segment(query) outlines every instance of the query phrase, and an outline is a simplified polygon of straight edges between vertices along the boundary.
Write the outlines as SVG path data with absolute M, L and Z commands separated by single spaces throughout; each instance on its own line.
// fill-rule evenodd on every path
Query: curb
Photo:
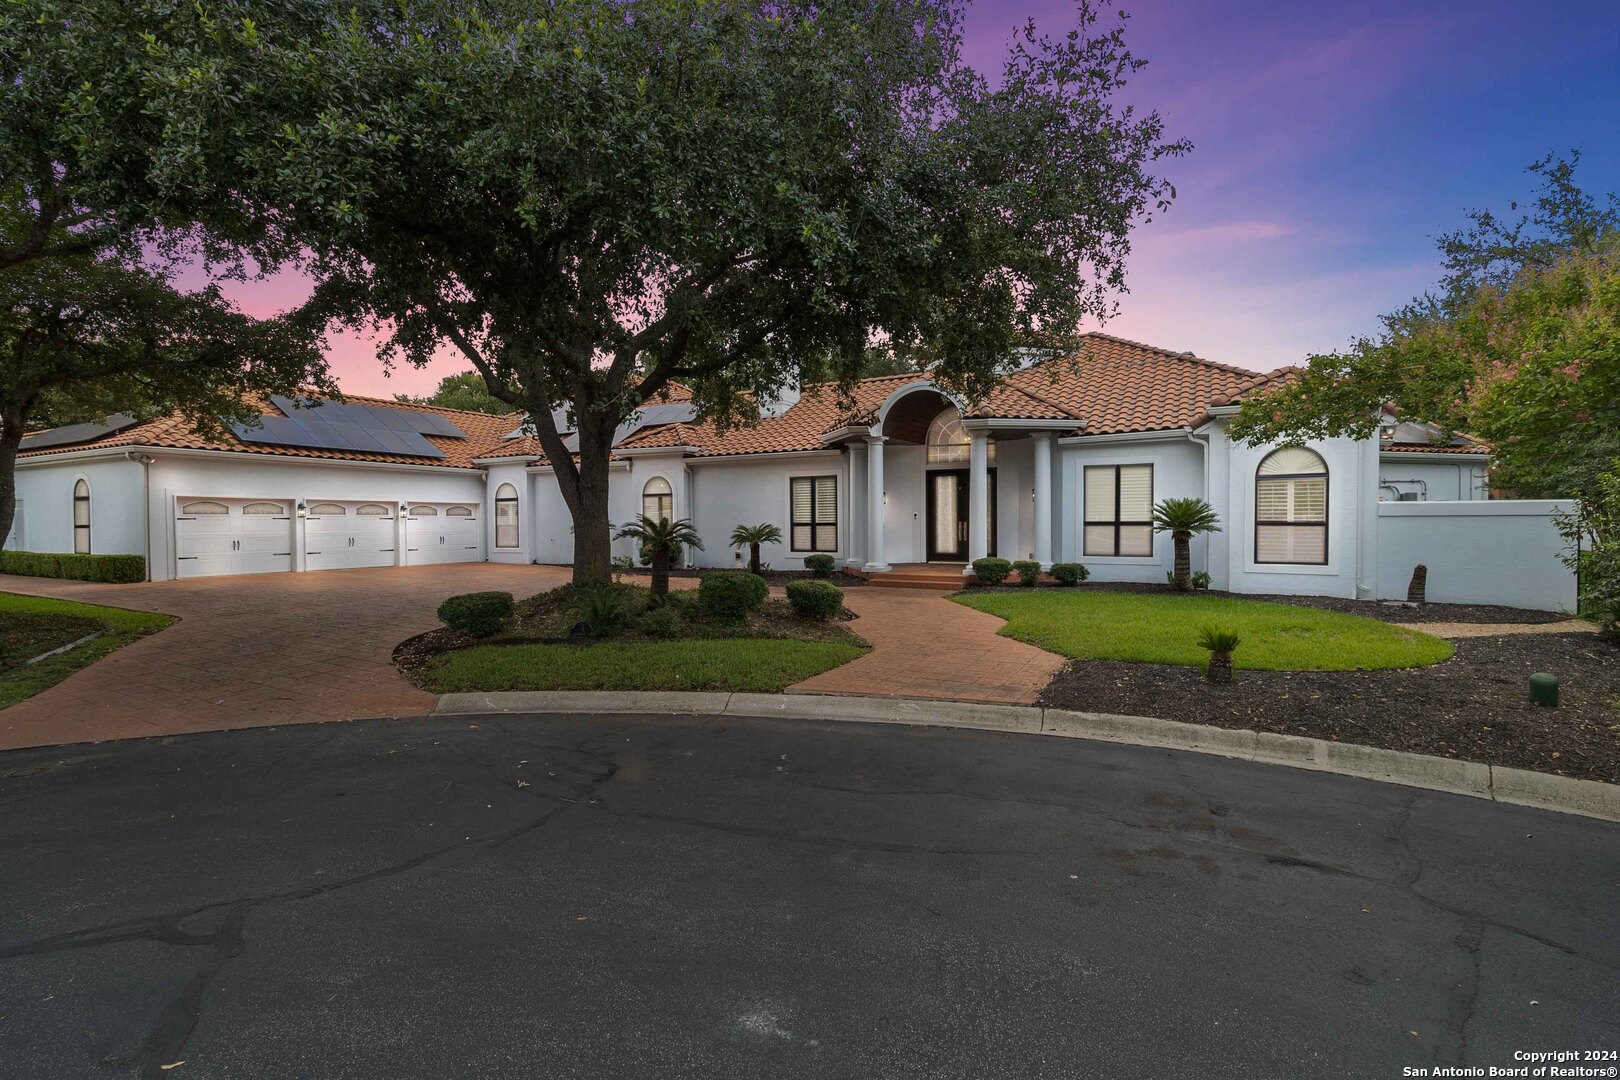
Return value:
M 1620 785 L 1324 740 L 1243 729 L 1225 729 L 1152 718 L 1019 706 L 922 699 L 710 692 L 706 693 L 556 691 L 446 694 L 440 697 L 434 716 L 481 715 L 508 713 L 626 714 L 658 713 L 851 721 L 970 729 L 1085 739 L 1178 750 L 1348 776 L 1611 821 L 1620 822 Z

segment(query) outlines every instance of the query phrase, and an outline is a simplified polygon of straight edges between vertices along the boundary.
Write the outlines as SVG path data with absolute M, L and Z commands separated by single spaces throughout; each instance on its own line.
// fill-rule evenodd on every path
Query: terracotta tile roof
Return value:
M 504 447 L 504 436 L 512 430 L 515 422 L 513 415 L 502 416 L 353 395 L 348 395 L 344 400 L 365 405 L 443 415 L 468 435 L 467 439 L 428 435 L 424 437 L 444 454 L 442 458 L 246 443 L 227 431 L 222 437 L 205 437 L 177 413 L 155 418 L 96 439 L 74 444 L 19 451 L 19 461 L 102 447 L 150 447 L 172 449 L 217 450 L 268 456 L 382 462 L 472 469 L 474 459 Z M 261 410 L 266 417 L 286 415 L 267 401 Z
M 1455 445 L 1424 443 L 1407 443 L 1388 442 L 1380 444 L 1380 452 L 1419 453 L 1424 454 L 1480 456 L 1489 454 L 1489 450 L 1484 444 L 1474 443 Z

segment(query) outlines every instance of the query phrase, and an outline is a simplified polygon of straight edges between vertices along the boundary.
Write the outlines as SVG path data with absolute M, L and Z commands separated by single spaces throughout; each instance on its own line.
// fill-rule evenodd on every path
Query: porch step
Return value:
M 962 574 L 936 575 L 901 574 L 891 572 L 867 575 L 868 587 L 956 591 L 963 586 L 966 580 Z

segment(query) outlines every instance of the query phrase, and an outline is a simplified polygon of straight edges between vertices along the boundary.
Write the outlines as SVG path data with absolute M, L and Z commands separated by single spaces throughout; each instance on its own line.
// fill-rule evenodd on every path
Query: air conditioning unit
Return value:
M 1420 493 L 1415 492 L 1400 492 L 1398 495 L 1398 501 L 1406 502 L 1411 501 L 1421 501 Z

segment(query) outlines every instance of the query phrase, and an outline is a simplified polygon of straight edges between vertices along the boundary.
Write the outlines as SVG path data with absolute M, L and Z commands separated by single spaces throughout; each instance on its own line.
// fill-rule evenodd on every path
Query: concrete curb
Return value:
M 517 713 L 624 714 L 659 713 L 834 720 L 961 728 L 1074 738 L 1180 750 L 1353 777 L 1620 822 L 1620 786 L 1490 765 L 1246 729 L 1224 729 L 1151 718 L 1021 706 L 905 698 L 727 693 L 686 693 L 557 691 L 442 695 L 433 716 Z

